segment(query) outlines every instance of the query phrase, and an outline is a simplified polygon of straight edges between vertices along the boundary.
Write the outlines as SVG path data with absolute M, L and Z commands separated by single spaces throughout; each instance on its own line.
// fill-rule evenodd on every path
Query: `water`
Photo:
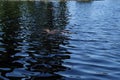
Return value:
M 59 2 L 61 1 L 52 2 L 32 1 L 34 2 L 26 1 L 21 2 L 9 1 L 1 1 L 0 4 L 0 80 L 119 80 L 120 78 L 120 39 L 119 34 L 120 36 L 120 24 L 119 26 L 120 20 L 120 0 L 104 0 L 100 1 L 81 2 L 77 1 L 69 1 Z

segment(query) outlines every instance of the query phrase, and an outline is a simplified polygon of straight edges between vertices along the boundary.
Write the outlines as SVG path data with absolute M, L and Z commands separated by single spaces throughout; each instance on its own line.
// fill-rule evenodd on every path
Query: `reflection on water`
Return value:
M 64 59 L 68 59 L 70 58 L 69 53 L 65 48 L 60 45 L 66 45 L 67 43 L 67 38 L 68 37 L 63 34 L 57 34 L 59 33 L 52 34 L 44 33 L 44 29 L 55 29 L 64 30 L 65 27 L 67 23 L 67 19 L 66 14 L 67 16 L 67 10 L 66 3 L 61 3 L 63 2 L 53 4 L 52 2 L 48 3 L 42 2 L 9 2 L 5 1 L 7 2 L 1 2 L 1 6 L 0 8 L 1 12 L 0 16 L 1 22 L 0 26 L 1 30 L 0 34 L 0 71 L 1 73 L 0 78 L 3 79 L 16 79 L 17 76 L 17 79 L 35 79 L 39 80 L 45 78 L 46 80 L 57 79 L 63 78 L 61 76 L 55 73 L 55 72 L 68 70 L 68 68 L 62 65 Z
M 77 1 L 49 1 L 51 2 L 43 1 L 45 2 L 39 1 L 25 1 L 21 2 L 13 1 L 1 1 L 0 4 L 0 80 L 119 80 L 120 78 L 120 57 L 119 59 L 120 53 L 120 39 L 119 37 L 120 33 L 120 29 L 119 25 L 120 21 L 120 14 L 119 16 L 120 9 L 120 1 L 118 0 L 115 1 L 111 0 L 94 1 L 88 0 L 87 2 Z

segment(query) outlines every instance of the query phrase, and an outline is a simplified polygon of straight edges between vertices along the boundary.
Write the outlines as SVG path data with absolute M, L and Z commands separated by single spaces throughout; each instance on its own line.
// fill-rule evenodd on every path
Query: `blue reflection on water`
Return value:
M 118 0 L 115 1 L 111 0 L 105 0 L 101 1 L 95 1 L 85 2 L 75 1 L 53 2 L 46 2 L 38 1 L 28 2 L 30 1 L 22 2 L 9 2 L 5 1 L 0 3 L 0 61 L 0 79 L 6 80 L 13 79 L 25 80 L 29 79 L 38 80 L 42 79 L 47 80 L 105 80 L 118 80 L 120 73 L 120 58 L 119 60 L 120 52 L 120 39 L 119 37 L 120 33 L 120 29 L 119 25 L 120 21 L 120 1 Z

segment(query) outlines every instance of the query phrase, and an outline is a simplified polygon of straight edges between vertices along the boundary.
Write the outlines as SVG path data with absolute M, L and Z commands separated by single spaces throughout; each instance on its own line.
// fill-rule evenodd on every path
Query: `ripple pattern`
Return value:
M 77 1 L 50 1 L 46 2 L 42 1 L 32 1 L 34 2 L 26 1 L 22 2 L 22 1 L 18 2 L 14 1 L 1 1 L 0 4 L 0 80 L 119 80 L 120 78 L 120 57 L 119 59 L 120 53 L 120 25 L 119 27 L 120 19 L 120 0 L 113 1 L 115 0 L 104 0 L 102 1 L 89 1 L 85 2 Z

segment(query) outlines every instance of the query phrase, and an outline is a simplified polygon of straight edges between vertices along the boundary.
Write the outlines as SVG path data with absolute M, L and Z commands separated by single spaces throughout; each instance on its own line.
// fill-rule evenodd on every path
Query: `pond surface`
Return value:
M 101 1 L 93 1 L 87 2 L 73 1 L 69 1 L 59 2 L 61 1 L 52 2 L 32 1 L 34 2 L 26 1 L 21 2 L 9 1 L 1 1 L 0 4 L 0 80 L 119 80 L 120 78 L 120 0 L 103 0 Z

